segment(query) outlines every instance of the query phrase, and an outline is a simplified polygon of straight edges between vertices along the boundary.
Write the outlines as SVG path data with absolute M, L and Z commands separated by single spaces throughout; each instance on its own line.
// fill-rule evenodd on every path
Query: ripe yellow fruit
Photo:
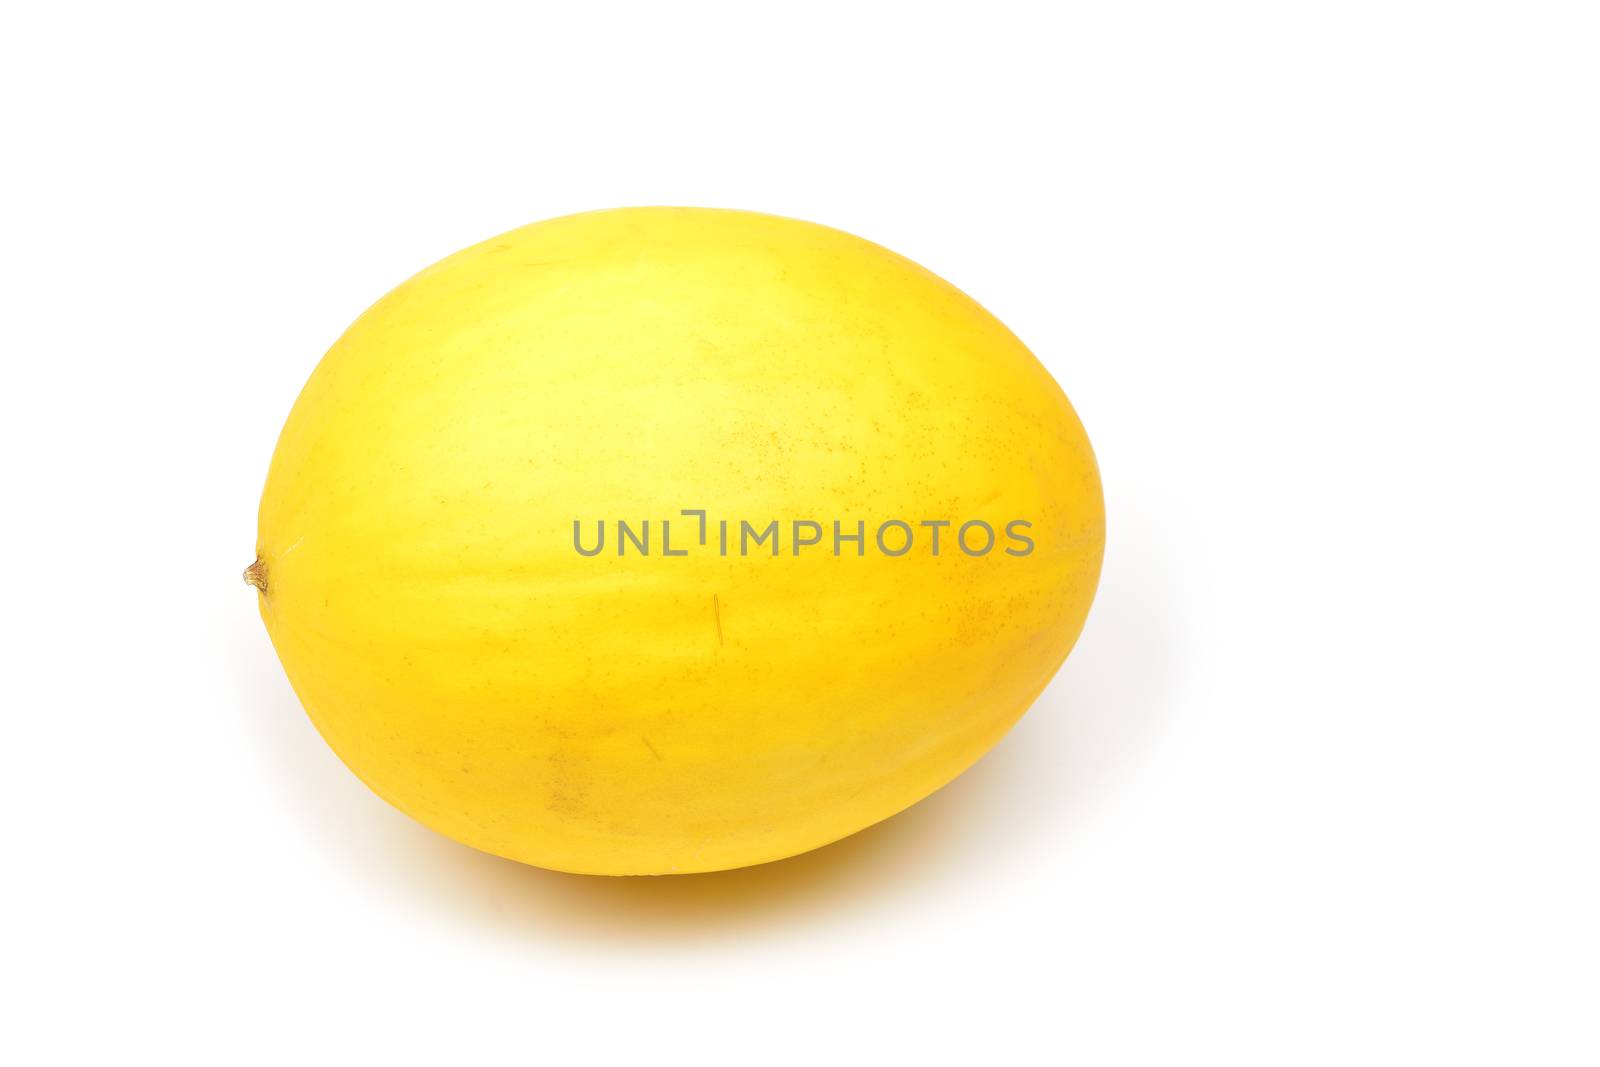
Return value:
M 256 563 L 246 572 L 289 680 L 328 744 L 378 794 L 425 825 L 479 849 L 543 867 L 604 875 L 698 872 L 757 864 L 821 846 L 901 811 L 958 775 L 1004 735 L 1058 669 L 1082 628 L 1099 574 L 1105 533 L 1101 489 L 1090 445 L 1066 397 L 1025 346 L 970 298 L 920 267 L 872 243 L 817 225 L 747 212 L 664 208 L 595 212 L 534 224 L 462 251 L 414 276 L 362 315 L 322 360 L 291 412 L 274 454 L 261 505 Z

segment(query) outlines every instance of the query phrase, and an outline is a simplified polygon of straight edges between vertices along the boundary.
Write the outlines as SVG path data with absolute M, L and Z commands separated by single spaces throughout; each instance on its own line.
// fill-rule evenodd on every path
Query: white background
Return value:
M 4 717 L 3 1056 L 10 1063 L 662 1062 L 1597 1063 L 1600 1045 L 1596 392 L 1600 339 L 1600 30 L 1592 3 L 1145 3 L 1090 5 L 399 5 L 35 4 L 10 10 L 0 30 L 3 148 Z M 355 315 L 400 279 L 456 248 L 539 218 L 597 207 L 660 203 L 744 207 L 826 222 L 906 253 L 975 295 L 1031 345 L 1074 399 L 1098 450 L 1108 495 L 1109 549 L 1099 601 L 1065 670 L 1016 731 L 969 775 L 891 823 L 792 862 L 711 877 L 609 881 L 545 873 L 474 853 L 415 826 L 364 790 L 316 737 L 285 682 L 239 572 L 252 558 L 255 505 L 278 428 L 319 355 Z

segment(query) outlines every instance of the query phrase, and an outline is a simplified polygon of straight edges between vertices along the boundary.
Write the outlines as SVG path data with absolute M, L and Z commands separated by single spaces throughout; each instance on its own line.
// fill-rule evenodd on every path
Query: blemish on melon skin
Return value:
M 646 736 L 640 734 L 640 739 L 643 744 L 658 761 L 662 761 L 663 757 Z
M 718 643 L 720 647 L 725 644 L 723 630 L 720 617 L 720 603 L 718 594 L 713 594 L 713 614 Z

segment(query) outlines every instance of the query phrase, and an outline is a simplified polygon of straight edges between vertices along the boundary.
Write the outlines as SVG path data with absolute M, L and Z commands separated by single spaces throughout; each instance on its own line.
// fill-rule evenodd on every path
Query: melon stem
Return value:
M 266 563 L 259 557 L 243 572 L 244 581 L 255 588 L 264 595 L 268 589 Z

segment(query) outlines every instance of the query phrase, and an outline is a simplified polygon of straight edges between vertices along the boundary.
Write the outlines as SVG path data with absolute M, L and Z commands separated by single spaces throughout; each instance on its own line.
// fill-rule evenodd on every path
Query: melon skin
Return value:
M 255 575 L 261 614 L 295 691 L 329 746 L 377 794 L 428 827 L 481 850 L 544 868 L 607 875 L 708 872 L 776 860 L 832 842 L 904 809 L 961 773 L 1006 733 L 1060 667 L 1086 621 L 1105 544 L 1101 485 L 1088 439 L 1065 395 L 1024 345 L 971 298 L 904 258 L 836 229 L 749 212 L 659 208 L 597 212 L 536 223 L 464 250 L 414 276 L 361 315 L 318 365 L 282 429 L 261 502 Z M 719 522 L 778 525 L 777 550 L 719 551 Z M 883 552 L 876 533 L 896 519 L 917 535 L 902 555 Z M 971 555 L 953 539 L 970 522 L 995 531 L 991 550 Z M 611 536 L 596 555 L 576 550 L 574 523 L 586 548 L 603 522 Z M 650 529 L 649 554 L 617 531 Z M 834 544 L 832 522 L 866 542 Z

